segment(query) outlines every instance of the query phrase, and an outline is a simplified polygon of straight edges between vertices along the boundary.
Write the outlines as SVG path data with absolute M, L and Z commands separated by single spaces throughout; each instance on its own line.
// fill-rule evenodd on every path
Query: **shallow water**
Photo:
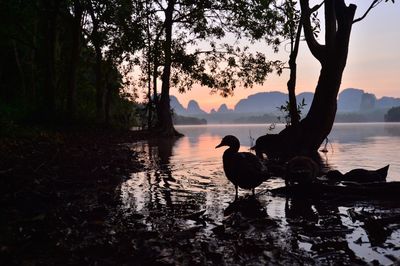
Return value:
M 242 144 L 241 151 L 247 151 L 257 137 L 268 132 L 267 125 L 209 125 L 207 126 L 181 126 L 176 129 L 186 136 L 175 141 L 157 140 L 135 143 L 133 148 L 138 151 L 146 168 L 141 172 L 132 174 L 128 180 L 121 185 L 122 208 L 126 215 L 137 213 L 143 215 L 143 223 L 151 230 L 166 231 L 171 230 L 175 232 L 196 229 L 196 236 L 205 240 L 215 238 L 215 228 L 224 224 L 231 209 L 235 210 L 233 185 L 225 178 L 222 167 L 222 155 L 224 148 L 214 149 L 223 136 L 230 134 L 237 136 Z M 304 252 L 318 263 L 334 262 L 338 256 L 358 257 L 367 262 L 377 259 L 381 264 L 389 264 L 393 262 L 387 255 L 400 258 L 400 235 L 398 226 L 393 229 L 383 241 L 372 243 L 362 222 L 349 218 L 349 209 L 358 212 L 365 210 L 382 214 L 392 211 L 400 212 L 400 208 L 389 203 L 362 202 L 342 204 L 321 203 L 310 200 L 294 200 L 271 196 L 266 190 L 284 185 L 282 179 L 271 179 L 257 188 L 257 208 L 264 210 L 270 219 L 279 222 L 275 230 L 283 243 L 291 243 L 289 249 Z M 328 152 L 320 154 L 329 167 L 344 172 L 359 167 L 374 169 L 390 164 L 388 181 L 400 181 L 400 124 L 391 124 L 376 123 L 372 124 L 336 124 L 329 137 Z M 250 191 L 240 190 L 239 195 L 243 200 Z M 192 215 L 202 217 L 200 229 L 198 219 L 190 219 Z M 333 243 L 329 231 L 338 232 Z M 221 248 L 229 249 L 229 243 L 224 242 Z M 277 132 L 282 128 L 279 124 L 273 132 Z M 252 239 L 252 233 L 248 237 Z

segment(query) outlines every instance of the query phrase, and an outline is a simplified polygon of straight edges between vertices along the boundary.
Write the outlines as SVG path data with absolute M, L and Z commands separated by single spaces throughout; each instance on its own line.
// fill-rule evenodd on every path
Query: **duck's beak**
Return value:
M 218 148 L 224 146 L 224 144 L 222 142 L 215 147 L 216 148 Z

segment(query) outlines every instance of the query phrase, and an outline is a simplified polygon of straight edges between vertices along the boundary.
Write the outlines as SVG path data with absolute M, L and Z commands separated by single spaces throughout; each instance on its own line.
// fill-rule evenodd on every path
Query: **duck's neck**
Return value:
M 224 154 L 225 153 L 229 154 L 236 153 L 239 151 L 239 147 L 241 146 L 237 145 L 231 145 L 233 146 L 228 146 L 230 147 L 226 150 L 225 150 Z

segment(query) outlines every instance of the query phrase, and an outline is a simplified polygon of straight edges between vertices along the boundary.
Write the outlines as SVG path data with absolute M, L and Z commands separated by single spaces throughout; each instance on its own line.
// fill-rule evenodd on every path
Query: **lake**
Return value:
M 277 125 L 271 132 L 267 125 L 234 125 L 180 126 L 176 129 L 186 136 L 175 141 L 154 140 L 135 143 L 132 148 L 140 154 L 140 160 L 147 166 L 141 172 L 132 174 L 121 186 L 121 209 L 128 215 L 139 212 L 149 229 L 185 231 L 198 226 L 195 219 L 187 219 L 192 215 L 200 215 L 203 221 L 195 236 L 205 241 L 218 239 L 221 248 L 230 249 L 231 242 L 216 237 L 215 228 L 226 226 L 227 212 L 236 206 L 234 200 L 234 188 L 224 175 L 222 165 L 222 155 L 225 148 L 215 149 L 224 135 L 232 134 L 238 137 L 241 143 L 241 151 L 248 151 L 256 138 L 267 133 L 278 133 L 284 125 Z M 274 230 L 279 233 L 281 243 L 293 243 L 286 248 L 291 252 L 304 252 L 319 263 L 332 263 L 339 257 L 347 256 L 352 264 L 355 257 L 367 262 L 375 260 L 384 265 L 393 264 L 393 256 L 400 258 L 400 235 L 398 225 L 383 240 L 377 241 L 363 222 L 352 218 L 348 213 L 355 212 L 370 212 L 381 216 L 394 211 L 400 212 L 400 206 L 385 202 L 362 202 L 333 204 L 327 201 L 322 205 L 317 202 L 306 200 L 297 201 L 270 195 L 266 190 L 284 185 L 283 179 L 272 178 L 256 189 L 256 201 L 265 212 L 269 219 L 277 221 L 278 225 Z M 390 163 L 387 181 L 400 181 L 400 123 L 361 123 L 359 124 L 336 124 L 328 138 L 327 153 L 319 153 L 329 168 L 345 172 L 355 168 L 378 169 Z M 239 189 L 239 196 L 246 201 L 250 191 Z M 335 243 L 330 243 L 332 240 L 327 231 L 339 232 Z M 227 252 L 224 261 L 229 264 L 229 252 Z M 305 225 L 314 229 L 304 231 Z M 263 261 L 258 256 L 255 261 Z M 171 225 L 163 229 L 166 224 Z M 249 234 L 250 239 L 255 236 Z

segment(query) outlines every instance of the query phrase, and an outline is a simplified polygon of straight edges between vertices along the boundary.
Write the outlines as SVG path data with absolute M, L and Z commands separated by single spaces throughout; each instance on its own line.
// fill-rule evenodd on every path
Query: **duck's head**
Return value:
M 224 146 L 229 146 L 231 148 L 235 148 L 233 149 L 239 150 L 240 144 L 239 140 L 234 136 L 232 135 L 227 135 L 222 139 L 220 144 L 219 144 L 214 148 L 218 148 Z
M 331 170 L 327 172 L 326 177 L 326 178 L 336 180 L 334 179 L 339 179 L 343 177 L 343 175 L 340 171 L 336 170 Z

